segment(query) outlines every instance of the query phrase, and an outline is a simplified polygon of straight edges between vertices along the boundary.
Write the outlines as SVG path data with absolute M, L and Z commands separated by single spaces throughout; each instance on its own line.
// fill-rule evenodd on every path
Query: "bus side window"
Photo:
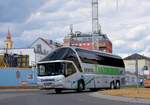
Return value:
M 67 63 L 66 73 L 65 71 L 66 75 L 64 76 L 69 76 L 75 73 L 76 71 L 76 70 L 73 64 L 71 63 Z

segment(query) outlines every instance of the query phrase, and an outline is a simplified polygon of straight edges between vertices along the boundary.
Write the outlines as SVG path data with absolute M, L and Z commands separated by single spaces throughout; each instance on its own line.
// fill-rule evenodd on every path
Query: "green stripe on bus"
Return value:
M 104 74 L 109 75 L 120 75 L 120 70 L 116 68 L 106 67 L 102 67 L 95 65 L 93 68 L 96 73 Z
M 85 82 L 85 86 L 86 86 L 90 83 L 92 83 L 90 82 L 94 80 L 94 78 L 91 79 Z

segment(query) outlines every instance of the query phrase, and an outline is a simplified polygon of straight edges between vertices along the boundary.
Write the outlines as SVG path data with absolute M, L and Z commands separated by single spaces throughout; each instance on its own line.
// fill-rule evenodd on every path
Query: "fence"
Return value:
M 5 69 L 0 69 L 0 87 L 5 87 L 20 86 L 36 86 L 37 81 L 36 77 L 37 75 L 36 70 L 32 69 L 25 69 L 9 68 L 3 68 Z

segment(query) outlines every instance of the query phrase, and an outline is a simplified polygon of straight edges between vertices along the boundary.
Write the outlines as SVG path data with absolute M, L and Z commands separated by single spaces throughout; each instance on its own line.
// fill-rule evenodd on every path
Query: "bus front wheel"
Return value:
M 115 87 L 114 82 L 111 82 L 110 85 L 110 89 L 114 89 Z
M 80 92 L 85 89 L 84 81 L 81 80 L 78 82 L 77 91 Z
M 55 89 L 56 94 L 58 94 L 62 92 L 62 90 L 60 89 Z
M 118 80 L 116 83 L 116 87 L 114 88 L 119 89 L 120 89 L 120 82 Z

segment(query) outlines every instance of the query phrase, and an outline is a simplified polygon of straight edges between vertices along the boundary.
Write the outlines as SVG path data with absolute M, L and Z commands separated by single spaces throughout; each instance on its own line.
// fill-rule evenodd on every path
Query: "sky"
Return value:
M 13 36 L 14 44 L 14 48 L 22 48 L 29 47 L 32 43 L 35 40 L 39 37 L 42 37 L 46 39 L 51 39 L 55 41 L 62 42 L 64 37 L 69 33 L 69 25 L 73 23 L 74 31 L 80 31 L 84 33 L 88 33 L 92 31 L 91 24 L 92 24 L 91 19 L 91 0 L 0 0 L 0 48 L 4 48 L 4 42 L 8 29 L 9 28 Z M 121 56 L 125 57 L 134 53 L 139 53 L 150 57 L 150 12 L 149 14 L 150 8 L 150 0 L 119 0 L 118 7 L 116 5 L 116 0 L 99 0 L 99 17 L 102 33 L 107 34 L 109 38 L 113 44 L 113 53 Z

